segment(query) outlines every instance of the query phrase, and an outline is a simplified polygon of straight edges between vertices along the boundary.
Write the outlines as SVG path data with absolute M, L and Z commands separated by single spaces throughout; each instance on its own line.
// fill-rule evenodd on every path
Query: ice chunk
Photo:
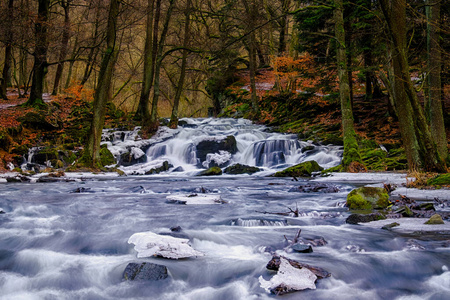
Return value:
M 222 200 L 220 195 L 200 194 L 191 194 L 187 195 L 171 195 L 166 197 L 168 203 L 182 204 L 191 205 L 195 205 L 216 204 L 222 204 L 227 202 L 223 200 Z
M 299 269 L 294 267 L 290 265 L 289 261 L 283 258 L 280 258 L 280 266 L 277 274 L 270 279 L 270 281 L 265 280 L 261 275 L 259 278 L 260 286 L 268 292 L 276 294 L 282 294 L 287 293 L 293 291 L 298 291 L 306 289 L 316 289 L 315 282 L 317 280 L 317 276 L 307 268 L 303 268 Z
M 172 259 L 176 259 L 200 256 L 204 256 L 204 253 L 194 250 L 189 244 L 189 240 L 187 239 L 171 237 L 172 236 L 159 235 L 149 231 L 150 232 L 142 232 L 133 234 L 129 239 L 127 243 L 135 245 L 134 249 L 138 252 L 137 257 L 139 258 L 155 256 L 160 256 Z

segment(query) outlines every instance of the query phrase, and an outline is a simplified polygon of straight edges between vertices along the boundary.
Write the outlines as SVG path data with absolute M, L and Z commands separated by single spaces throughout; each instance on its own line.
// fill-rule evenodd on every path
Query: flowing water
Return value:
M 219 130 L 236 137 L 239 151 L 231 157 L 232 163 L 258 161 L 251 153 L 264 153 L 255 149 L 265 140 L 288 140 L 283 146 L 284 161 L 261 159 L 262 172 L 251 175 L 227 175 L 208 177 L 191 176 L 199 167 L 192 149 L 199 143 L 192 137 L 199 128 L 198 137 L 207 136 L 208 129 L 195 120 L 197 127 L 178 130 L 150 142 L 130 139 L 133 148 L 139 143 L 151 146 L 146 151 L 147 156 L 155 155 L 152 148 L 166 144 L 166 151 L 157 158 L 169 159 L 174 168 L 182 166 L 185 171 L 143 176 L 101 177 L 89 176 L 69 182 L 35 183 L 0 183 L 0 207 L 5 213 L 0 215 L 0 299 L 268 299 L 277 298 L 260 287 L 259 276 L 269 279 L 275 274 L 264 268 L 274 252 L 305 263 L 327 269 L 333 276 L 317 281 L 317 288 L 285 295 L 280 299 L 448 299 L 450 292 L 450 257 L 448 233 L 402 233 L 364 226 L 346 224 L 345 219 L 350 214 L 343 204 L 349 191 L 364 180 L 364 175 L 344 182 L 325 178 L 306 181 L 293 181 L 289 178 L 272 178 L 263 176 L 281 166 L 292 164 L 311 156 L 326 158 L 321 164 L 333 163 L 332 157 L 340 150 L 326 146 L 308 156 L 301 152 L 302 142 L 296 143 L 293 137 L 270 133 L 243 120 L 231 126 L 229 121 Z M 188 237 L 193 248 L 204 253 L 203 257 L 175 260 L 154 257 L 138 259 L 132 245 L 126 243 L 133 233 L 149 231 L 170 235 L 170 227 L 179 226 L 183 229 L 179 234 Z M 167 266 L 170 275 L 169 279 L 153 282 L 139 282 L 123 281 L 122 275 L 127 263 L 147 261 Z M 181 205 L 166 202 L 166 196 L 197 194 L 203 193 L 219 195 L 226 204 L 195 205 Z M 326 245 L 313 247 L 313 253 L 298 253 L 290 251 L 286 239 L 292 239 L 301 228 L 301 238 L 310 239 L 324 238 Z M 339 188 L 337 193 L 308 193 L 295 191 L 301 186 L 315 184 L 319 181 Z M 397 174 L 385 174 L 365 179 L 365 183 L 379 183 L 399 179 Z M 299 216 L 274 214 L 288 212 L 298 208 Z M 131 167 L 135 171 L 150 163 L 150 160 Z M 122 133 L 121 144 L 127 140 Z M 285 146 L 293 141 L 294 146 Z

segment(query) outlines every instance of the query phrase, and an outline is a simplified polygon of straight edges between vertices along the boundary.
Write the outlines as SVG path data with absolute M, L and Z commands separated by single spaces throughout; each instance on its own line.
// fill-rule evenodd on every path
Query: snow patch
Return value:
M 134 249 L 138 252 L 137 257 L 140 258 L 155 256 L 160 256 L 171 259 L 176 259 L 201 256 L 205 256 L 203 253 L 193 249 L 189 244 L 189 240 L 187 239 L 171 237 L 172 236 L 159 235 L 149 231 L 150 232 L 142 232 L 133 234 L 129 239 L 127 243 L 135 245 Z
M 260 286 L 268 292 L 276 293 L 276 288 L 282 288 L 285 292 L 305 290 L 306 289 L 316 289 L 315 282 L 317 280 L 317 276 L 308 269 L 306 268 L 299 269 L 294 267 L 290 265 L 289 261 L 283 258 L 280 258 L 280 266 L 277 274 L 267 281 L 261 276 L 259 278 Z

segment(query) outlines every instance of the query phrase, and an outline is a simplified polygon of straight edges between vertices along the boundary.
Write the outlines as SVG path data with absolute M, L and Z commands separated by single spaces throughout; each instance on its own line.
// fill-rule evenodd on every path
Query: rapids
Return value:
M 376 226 L 350 225 L 344 222 L 350 214 L 343 204 L 349 191 L 363 184 L 402 183 L 405 179 L 405 174 L 346 174 L 338 176 L 295 181 L 288 178 L 272 178 L 263 176 L 280 168 L 312 157 L 323 158 L 322 166 L 336 164 L 340 148 L 325 146 L 308 155 L 301 151 L 303 142 L 298 142 L 293 136 L 267 132 L 265 128 L 253 125 L 245 120 L 207 120 L 188 120 L 190 126 L 174 131 L 166 129 L 150 141 L 139 140 L 133 132 L 105 134 L 118 137 L 104 142 L 117 153 L 135 148 L 144 148 L 148 161 L 127 167 L 132 173 L 159 159 L 169 160 L 174 169 L 181 165 L 185 171 L 143 176 L 123 176 L 84 174 L 71 174 L 72 181 L 41 183 L 0 183 L 0 232 L 0 299 L 175 299 L 180 300 L 215 299 L 273 299 L 278 297 L 269 294 L 260 286 L 259 277 L 269 280 L 275 273 L 264 268 L 274 252 L 326 270 L 333 276 L 317 281 L 317 290 L 306 290 L 279 297 L 286 299 L 447 299 L 450 294 L 450 236 L 448 228 L 441 232 L 388 231 Z M 264 140 L 288 142 L 265 143 L 283 153 L 285 162 L 260 159 L 263 171 L 252 175 L 192 176 L 200 169 L 192 148 L 209 135 L 214 138 L 219 130 L 223 136 L 235 135 L 238 151 L 229 159 L 251 165 L 263 151 L 255 151 Z M 137 253 L 127 241 L 134 233 L 149 231 L 160 234 L 170 234 L 170 227 L 180 226 L 182 235 L 189 238 L 191 246 L 206 255 L 177 261 L 154 257 L 137 259 Z M 146 261 L 167 266 L 170 279 L 150 283 L 122 281 L 122 274 L 128 263 Z M 288 250 L 285 238 L 292 239 L 300 228 L 302 239 L 324 238 L 328 244 L 313 247 L 313 253 L 295 253 Z M 169 203 L 167 197 L 203 193 L 219 196 L 225 204 L 184 205 Z M 317 183 L 331 183 L 340 189 L 337 193 L 303 193 L 294 191 L 298 186 Z M 298 207 L 299 216 L 270 214 L 270 212 L 287 212 Z M 164 154 L 154 154 L 152 147 L 166 145 Z M 449 207 L 436 207 L 447 212 Z

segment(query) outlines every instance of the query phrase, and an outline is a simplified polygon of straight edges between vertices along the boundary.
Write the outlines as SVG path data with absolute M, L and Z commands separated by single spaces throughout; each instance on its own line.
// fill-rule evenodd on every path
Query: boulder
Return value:
M 307 268 L 303 268 L 299 269 L 292 266 L 286 258 L 280 258 L 280 262 L 277 274 L 268 281 L 264 280 L 262 276 L 259 277 L 260 286 L 269 292 L 278 295 L 286 294 L 286 293 L 308 289 L 316 289 L 315 283 L 317 276 Z
M 200 172 L 200 173 L 197 174 L 197 176 L 209 176 L 218 175 L 222 175 L 222 170 L 218 167 L 212 167 L 208 169 Z
M 60 128 L 59 120 L 50 115 L 46 115 L 46 112 L 28 112 L 25 116 L 18 118 L 18 120 L 25 128 L 29 128 L 41 130 L 47 130 L 45 131 L 54 130 Z
M 145 172 L 145 175 L 160 174 L 158 173 L 164 172 L 169 170 L 172 166 L 168 161 L 164 161 L 160 167 L 156 167 L 151 169 L 150 170 Z
M 274 255 L 267 265 L 266 268 L 270 270 L 277 271 L 278 271 L 281 263 L 281 258 L 288 261 L 291 266 L 298 269 L 305 268 L 309 270 L 314 273 L 315 276 L 319 279 L 321 279 L 326 278 L 331 276 L 331 273 L 319 267 L 309 266 L 311 265 L 306 264 L 281 256 Z
M 199 165 L 200 167 L 205 162 L 207 158 L 207 154 L 219 153 L 220 150 L 225 151 L 231 154 L 235 154 L 237 151 L 237 145 L 236 140 L 234 136 L 228 136 L 222 139 L 216 139 L 204 140 L 199 142 L 196 147 L 196 157 L 200 160 Z
M 135 147 L 131 148 L 130 152 L 122 153 L 120 156 L 119 160 L 119 164 L 122 166 L 128 166 L 140 163 L 144 163 L 147 162 L 147 156 L 146 156 L 144 151 L 139 148 Z
M 445 224 L 442 218 L 439 214 L 433 214 L 435 215 L 431 216 L 429 220 L 424 223 L 425 224 L 430 225 L 434 225 Z
M 353 190 L 348 194 L 346 203 L 349 208 L 353 210 L 362 210 L 383 209 L 388 207 L 391 203 L 389 200 L 389 196 L 384 188 L 372 187 L 362 187 Z
M 375 221 L 387 219 L 386 218 L 383 214 L 379 213 L 373 213 L 371 214 L 352 214 L 346 219 L 346 223 L 351 224 L 365 223 Z
M 271 176 L 275 177 L 308 177 L 312 176 L 313 173 L 316 172 L 323 170 L 316 161 L 307 161 L 305 162 L 304 162 L 288 168 L 282 171 L 276 173 Z
M 168 271 L 166 266 L 145 262 L 140 263 L 129 263 L 126 267 L 123 274 L 123 278 L 126 280 L 147 281 L 155 281 L 165 279 L 168 277 Z
M 204 253 L 194 250 L 189 244 L 189 239 L 182 238 L 178 238 L 170 236 L 159 235 L 149 231 L 150 232 L 142 232 L 133 234 L 129 239 L 127 243 L 135 245 L 134 249 L 138 252 L 137 257 L 141 258 L 154 256 L 158 256 L 171 259 L 176 259 L 193 257 L 204 256 Z
M 256 167 L 239 164 L 235 164 L 226 168 L 223 173 L 236 175 L 241 174 L 252 174 L 261 171 L 261 169 Z

